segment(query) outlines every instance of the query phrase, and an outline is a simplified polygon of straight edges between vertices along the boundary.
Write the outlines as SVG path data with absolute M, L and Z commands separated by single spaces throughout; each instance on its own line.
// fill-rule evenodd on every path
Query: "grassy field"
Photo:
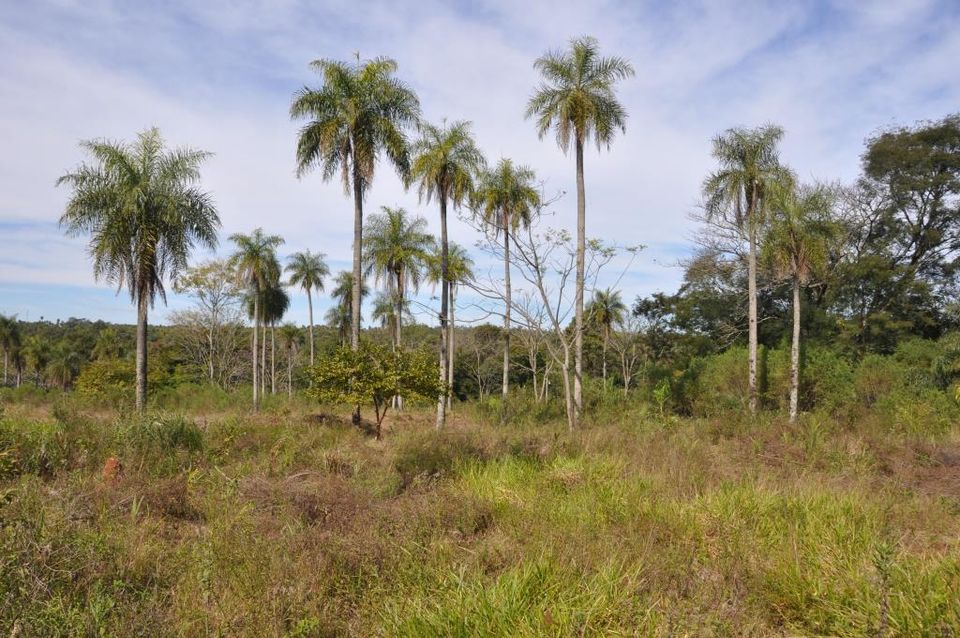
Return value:
M 254 417 L 242 410 L 138 417 L 107 411 L 85 411 L 62 404 L 6 405 L 0 440 L 0 636 L 808 636 L 952 636 L 960 634 L 960 429 L 930 438 L 892 434 L 866 422 L 843 427 L 812 418 L 792 427 L 778 420 L 663 420 L 639 413 L 592 421 L 578 434 L 568 435 L 560 424 L 496 427 L 468 408 L 458 410 L 447 432 L 432 431 L 430 414 L 413 411 L 389 419 L 385 439 L 378 443 L 335 414 L 281 406 Z M 122 476 L 105 478 L 102 467 L 111 455 L 122 462 Z

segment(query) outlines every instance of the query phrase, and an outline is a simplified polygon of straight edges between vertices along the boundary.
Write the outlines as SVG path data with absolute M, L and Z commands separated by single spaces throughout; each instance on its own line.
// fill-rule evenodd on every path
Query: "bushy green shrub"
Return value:
M 704 359 L 695 385 L 692 390 L 690 403 L 693 414 L 700 416 L 720 415 L 728 412 L 745 410 L 749 400 L 748 381 L 748 358 L 747 349 L 743 347 L 732 347 L 723 353 Z

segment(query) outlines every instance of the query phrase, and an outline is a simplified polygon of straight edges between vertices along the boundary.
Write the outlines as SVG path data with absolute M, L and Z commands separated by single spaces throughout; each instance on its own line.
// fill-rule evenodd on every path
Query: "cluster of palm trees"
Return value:
M 757 375 L 758 365 L 758 288 L 757 284 L 758 262 L 765 255 L 776 275 L 790 280 L 792 288 L 793 322 L 791 361 L 790 420 L 795 421 L 798 412 L 800 352 L 801 287 L 826 265 L 828 246 L 836 226 L 830 221 L 831 197 L 825 187 L 798 185 L 793 172 L 780 161 L 778 146 L 784 133 L 780 127 L 768 125 L 752 129 L 733 128 L 713 140 L 713 155 L 719 166 L 703 183 L 704 205 L 707 221 L 738 232 L 747 246 L 748 312 L 748 382 L 750 411 L 756 412 L 758 405 Z
M 433 124 L 422 121 L 419 101 L 412 88 L 396 77 L 397 63 L 387 57 L 352 62 L 320 59 L 311 63 L 323 81 L 319 88 L 305 87 L 296 94 L 289 110 L 292 119 L 305 121 L 298 135 L 296 154 L 298 176 L 317 169 L 326 181 L 338 176 L 354 204 L 353 268 L 348 297 L 346 276 L 336 282 L 342 302 L 333 311 L 349 333 L 350 347 L 358 349 L 365 261 L 374 277 L 387 283 L 393 306 L 394 340 L 399 348 L 405 290 L 418 285 L 417 269 L 426 264 L 428 252 L 422 224 L 390 209 L 374 220 L 379 227 L 411 233 L 412 252 L 392 255 L 364 249 L 363 203 L 373 181 L 379 160 L 385 157 L 408 186 L 416 186 L 422 202 L 438 204 L 440 224 L 438 279 L 440 288 L 440 380 L 452 379 L 452 298 L 455 286 L 447 230 L 448 210 L 468 206 L 481 210 L 494 233 L 502 233 L 508 253 L 511 233 L 538 210 L 539 200 L 533 171 L 503 158 L 491 171 L 474 138 L 469 121 Z M 196 244 L 215 248 L 220 220 L 210 196 L 198 188 L 199 167 L 209 154 L 191 149 L 166 151 L 157 129 L 148 129 L 132 145 L 101 140 L 82 143 L 95 161 L 59 178 L 73 190 L 60 223 L 70 235 L 89 235 L 95 277 L 128 289 L 137 307 L 137 407 L 142 410 L 146 402 L 147 314 L 158 295 L 165 300 L 164 278 L 174 278 L 185 268 L 190 251 Z M 592 140 L 599 148 L 609 146 L 617 130 L 625 131 L 626 112 L 616 98 L 615 83 L 634 74 L 632 66 L 622 58 L 600 56 L 597 40 L 585 37 L 571 40 L 569 50 L 547 52 L 533 64 L 543 77 L 527 104 L 526 118 L 534 118 L 541 139 L 552 130 L 562 151 L 573 149 L 576 161 L 578 250 L 576 300 L 575 404 L 581 410 L 585 226 L 584 145 Z M 265 389 L 265 327 L 274 327 L 290 302 L 280 283 L 280 266 L 275 254 L 280 238 L 257 232 L 230 236 L 238 248 L 233 260 L 247 293 L 248 313 L 254 323 L 253 365 L 255 404 Z M 295 282 L 307 291 L 312 313 L 312 291 L 321 289 L 326 270 L 319 256 L 306 253 L 291 261 Z M 503 394 L 509 390 L 510 299 L 505 313 Z M 449 394 L 437 398 L 437 426 L 444 424 Z M 505 278 L 509 296 L 509 263 L 506 259 Z
M 354 205 L 353 277 L 350 304 L 350 344 L 358 349 L 364 259 L 363 236 L 363 201 L 373 181 L 378 159 L 385 156 L 408 186 L 416 186 L 422 202 L 438 204 L 440 225 L 439 260 L 441 297 L 438 317 L 440 328 L 440 377 L 445 382 L 452 377 L 452 331 L 450 327 L 452 280 L 447 225 L 448 210 L 470 205 L 482 209 L 494 232 L 503 234 L 507 256 L 505 263 L 505 285 L 509 297 L 509 235 L 538 209 L 539 199 L 532 171 L 504 159 L 491 172 L 473 137 L 469 121 L 458 121 L 436 125 L 422 121 L 419 100 L 411 88 L 396 77 L 397 63 L 386 57 L 363 61 L 358 57 L 352 62 L 323 59 L 311 63 L 323 79 L 320 88 L 306 87 L 296 94 L 290 109 L 291 118 L 307 121 L 300 130 L 297 147 L 298 175 L 317 168 L 325 181 L 339 176 Z M 578 247 L 576 301 L 575 403 L 578 414 L 582 408 L 582 352 L 585 234 L 584 145 L 593 139 L 598 148 L 609 147 L 617 130 L 624 131 L 627 114 L 616 98 L 615 83 L 634 74 L 631 64 L 619 57 L 600 57 L 598 41 L 585 37 L 572 40 L 568 51 L 547 52 L 534 63 L 543 78 L 527 104 L 526 117 L 535 119 L 541 139 L 553 129 L 560 148 L 566 153 L 573 147 L 576 162 Z M 506 300 L 503 393 L 509 392 L 510 299 Z M 409 270 L 393 268 L 393 296 L 401 301 Z M 449 394 L 438 397 L 436 426 L 444 425 Z M 403 310 L 395 302 L 396 340 Z M 389 267 L 380 265 L 373 268 L 384 277 Z M 412 131 L 418 135 L 412 142 L 407 137 Z

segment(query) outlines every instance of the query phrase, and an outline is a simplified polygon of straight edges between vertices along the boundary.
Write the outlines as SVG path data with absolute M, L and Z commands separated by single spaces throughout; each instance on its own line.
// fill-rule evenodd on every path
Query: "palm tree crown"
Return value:
M 535 185 L 535 172 L 527 166 L 516 166 L 509 158 L 502 158 L 493 170 L 484 172 L 477 187 L 473 204 L 487 225 L 492 227 L 496 235 L 508 227 L 511 232 L 522 226 L 528 226 L 541 201 L 540 194 Z
M 604 290 L 596 290 L 592 302 L 588 305 L 587 316 L 601 329 L 604 334 L 608 334 L 613 326 L 623 321 L 627 308 L 622 300 L 621 293 L 608 288 Z
M 714 138 L 712 155 L 718 161 L 719 169 L 708 176 L 704 183 L 705 211 L 710 220 L 722 219 L 742 230 L 749 230 L 763 222 L 771 194 L 783 185 L 791 183 L 792 177 L 789 170 L 780 163 L 778 146 L 784 135 L 783 128 L 773 125 L 766 125 L 755 129 L 733 128 Z
M 289 276 L 289 285 L 298 286 L 308 293 L 315 290 L 324 291 L 324 280 L 330 273 L 329 269 L 324 260 L 325 255 L 321 253 L 314 253 L 307 251 L 293 253 L 288 259 L 288 264 L 285 269 Z
M 772 220 L 764 242 L 765 255 L 779 277 L 795 278 L 802 284 L 807 284 L 815 274 L 825 266 L 828 259 L 829 239 L 834 231 L 829 216 L 832 198 L 826 188 L 815 186 L 783 189 L 774 199 Z
M 254 292 L 259 293 L 274 285 L 280 276 L 280 265 L 276 255 L 276 248 L 285 243 L 281 237 L 274 235 L 264 235 L 262 228 L 257 228 L 249 235 L 237 233 L 230 236 L 230 240 L 236 244 L 236 250 L 231 259 L 231 265 L 236 271 L 239 283 Z
M 471 134 L 471 123 L 464 121 L 458 121 L 439 126 L 423 123 L 420 127 L 421 136 L 414 144 L 412 150 L 414 157 L 411 168 L 411 180 L 419 183 L 418 192 L 421 200 L 429 203 L 432 199 L 450 201 L 455 208 L 467 201 L 473 192 L 476 179 L 485 165 L 485 161 Z
M 375 283 L 386 282 L 390 285 L 398 284 L 399 288 L 393 291 L 402 295 L 408 287 L 418 291 L 425 264 L 434 245 L 434 238 L 426 232 L 427 222 L 423 217 L 417 216 L 411 219 L 406 211 L 401 208 L 382 207 L 382 213 L 371 216 L 366 234 L 367 238 L 364 249 L 365 273 L 374 275 Z
M 634 69 L 628 61 L 620 57 L 600 57 L 598 40 L 590 37 L 581 37 L 571 41 L 569 51 L 551 51 L 537 59 L 534 65 L 543 79 L 528 102 L 526 117 L 535 117 L 539 135 L 542 139 L 551 128 L 555 129 L 557 143 L 565 153 L 569 149 L 571 138 L 581 144 L 592 136 L 598 147 L 609 146 L 617 129 L 624 131 L 627 115 L 625 110 L 618 101 L 614 92 L 616 82 L 634 75 Z
M 152 306 L 157 293 L 165 300 L 164 278 L 175 278 L 186 268 L 190 252 L 197 244 L 213 249 L 216 245 L 220 219 L 210 196 L 197 187 L 200 165 L 211 155 L 201 150 L 181 149 L 166 152 L 158 129 L 152 128 L 139 134 L 135 143 L 100 141 L 83 142 L 82 146 L 96 161 L 95 165 L 82 164 L 78 169 L 59 178 L 57 184 L 66 184 L 74 190 L 59 222 L 70 236 L 91 235 L 89 248 L 93 261 L 95 277 L 129 290 L 132 299 L 147 298 Z
M 409 172 L 408 144 L 404 130 L 419 121 L 420 105 L 415 93 L 404 83 L 394 76 L 398 66 L 393 59 L 379 57 L 361 62 L 358 58 L 355 64 L 327 59 L 314 60 L 310 65 L 322 76 L 323 84 L 319 89 L 303 88 L 295 96 L 290 110 L 291 118 L 309 120 L 300 130 L 297 149 L 297 163 L 299 176 L 316 166 L 321 170 L 324 180 L 331 180 L 339 171 L 345 191 L 349 192 L 351 177 L 358 176 L 363 192 L 371 184 L 379 154 L 384 152 L 403 177 Z

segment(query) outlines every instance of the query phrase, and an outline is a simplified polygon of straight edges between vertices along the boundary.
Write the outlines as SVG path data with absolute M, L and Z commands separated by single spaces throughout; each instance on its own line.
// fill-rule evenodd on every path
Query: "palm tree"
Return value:
M 353 285 L 351 316 L 351 347 L 358 350 L 361 314 L 363 198 L 373 179 L 377 160 L 383 152 L 404 179 L 409 171 L 409 156 L 405 129 L 417 123 L 420 115 L 419 101 L 413 91 L 394 76 L 398 66 L 394 60 L 383 58 L 361 61 L 358 56 L 355 64 L 325 59 L 316 60 L 310 65 L 322 75 L 323 85 L 318 89 L 304 88 L 295 95 L 290 111 L 291 118 L 310 120 L 300 129 L 297 148 L 298 175 L 302 175 L 312 168 L 319 168 L 326 182 L 339 173 L 346 193 L 352 189 L 354 208 Z
M 396 296 L 389 294 L 379 293 L 374 299 L 371 314 L 371 320 L 385 329 L 394 345 L 397 341 L 395 333 L 398 323 L 396 317 L 397 310 L 395 302 Z M 410 306 L 409 301 L 404 300 L 402 307 L 402 311 L 403 321 L 408 322 L 414 321 L 413 315 L 410 311 Z
M 447 232 L 447 209 L 448 201 L 456 209 L 472 196 L 476 178 L 484 168 L 485 162 L 470 132 L 470 123 L 460 120 L 450 125 L 435 126 L 428 124 L 421 125 L 421 137 L 413 146 L 414 157 L 411 170 L 412 180 L 419 182 L 419 199 L 428 203 L 434 198 L 439 202 L 441 233 L 441 309 L 439 319 L 441 331 L 440 360 L 440 375 L 444 383 L 449 377 L 450 370 L 447 350 L 448 344 L 448 328 L 447 324 L 450 281 L 448 269 L 449 251 Z M 438 398 L 437 427 L 442 427 L 445 422 L 446 392 Z
M 394 350 L 399 351 L 402 345 L 401 336 L 403 312 L 408 289 L 418 291 L 428 257 L 434 245 L 434 238 L 426 232 L 427 222 L 423 217 L 417 216 L 411 219 L 403 208 L 382 207 L 383 213 L 371 216 L 367 231 L 367 241 L 364 252 L 365 275 L 373 274 L 375 283 L 385 283 L 394 304 L 393 318 L 396 323 L 392 331 L 394 338 Z
M 613 326 L 623 321 L 627 308 L 622 300 L 620 292 L 609 289 L 595 291 L 593 299 L 586 310 L 588 318 L 600 328 L 602 336 L 602 358 L 603 382 L 605 390 L 607 383 L 607 360 L 606 356 L 610 337 Z
M 249 235 L 237 233 L 230 236 L 230 240 L 236 245 L 236 250 L 231 258 L 231 266 L 237 274 L 238 283 L 247 288 L 247 297 L 253 311 L 247 312 L 254 322 L 252 340 L 252 373 L 254 410 L 259 410 L 260 400 L 260 372 L 257 360 L 259 332 L 263 315 L 260 305 L 263 293 L 280 277 L 280 266 L 276 254 L 276 248 L 283 244 L 283 239 L 275 235 L 264 235 L 262 228 L 257 228 Z
M 124 350 L 121 338 L 117 330 L 112 326 L 107 326 L 99 332 L 91 354 L 94 359 L 118 359 L 122 357 Z
M 475 203 L 486 225 L 498 236 L 502 231 L 504 244 L 504 292 L 505 296 L 503 368 L 502 381 L 503 414 L 504 418 L 509 386 L 511 312 L 510 235 L 521 227 L 529 227 L 532 217 L 540 205 L 540 195 L 535 185 L 535 172 L 526 166 L 515 166 L 511 160 L 502 157 L 494 170 L 486 172 L 480 181 L 475 197 Z
M 261 305 L 263 314 L 264 332 L 268 325 L 270 329 L 271 367 L 270 381 L 271 385 L 271 394 L 276 394 L 276 337 L 275 332 L 276 324 L 280 322 L 288 309 L 290 302 L 289 296 L 278 280 L 264 291 Z M 264 334 L 264 360 L 265 362 L 265 354 L 266 340 Z
M 749 363 L 748 368 L 749 406 L 752 413 L 757 409 L 757 260 L 759 233 L 765 218 L 771 193 L 793 180 L 789 170 L 780 163 L 777 147 L 783 136 L 783 130 L 778 126 L 767 125 L 752 129 L 733 128 L 714 138 L 712 155 L 719 162 L 719 168 L 706 179 L 703 186 L 707 219 L 713 222 L 722 221 L 735 227 L 745 238 L 748 244 L 748 335 Z
M 301 340 L 300 330 L 296 325 L 288 323 L 282 326 L 280 330 L 281 343 L 286 351 L 287 369 L 287 382 L 288 398 L 292 398 L 292 388 L 293 362 L 296 357 Z
M 583 158 L 584 145 L 592 136 L 599 150 L 604 146 L 609 147 L 617 129 L 624 133 L 627 113 L 617 99 L 614 89 L 616 83 L 634 75 L 634 69 L 628 61 L 619 57 L 600 57 L 598 40 L 588 37 L 581 37 L 571 41 L 569 51 L 551 51 L 537 59 L 533 66 L 541 73 L 542 81 L 528 102 L 526 118 L 535 117 L 540 139 L 554 128 L 557 143 L 566 154 L 573 139 L 576 160 L 577 204 L 577 250 L 575 304 L 574 395 L 574 420 L 578 419 L 582 411 L 582 358 L 585 258 L 585 200 Z
M 455 355 L 455 320 L 456 294 L 460 285 L 471 281 L 474 277 L 473 267 L 474 263 L 465 249 L 458 244 L 451 242 L 448 249 L 448 259 L 447 270 L 450 281 L 449 298 L 449 323 L 448 350 L 448 371 L 447 384 L 449 388 L 453 388 Z M 442 282 L 442 263 L 435 251 L 427 262 L 427 279 L 434 287 Z M 452 408 L 452 396 L 448 393 L 447 409 Z
M 352 332 L 352 311 L 353 285 L 354 279 L 353 274 L 347 271 L 340 271 L 334 278 L 334 286 L 330 293 L 331 298 L 337 303 L 326 312 L 326 321 L 331 327 L 337 327 L 341 344 L 345 346 L 348 342 L 348 337 Z M 369 293 L 369 288 L 364 280 L 361 291 L 361 299 L 367 297 Z
M 791 378 L 789 416 L 791 423 L 796 421 L 798 410 L 800 354 L 801 287 L 806 284 L 825 267 L 828 258 L 829 240 L 833 230 L 829 219 L 831 199 L 827 190 L 821 187 L 783 188 L 774 196 L 774 218 L 767 235 L 764 250 L 769 258 L 777 275 L 791 280 L 792 292 L 793 325 L 791 355 Z
M 39 335 L 32 335 L 26 339 L 23 348 L 23 352 L 26 362 L 27 367 L 33 372 L 35 383 L 38 387 L 42 385 L 42 377 L 51 357 L 51 349 L 49 343 Z
M 79 355 L 65 342 L 60 342 L 53 349 L 47 367 L 47 374 L 51 381 L 57 384 L 65 391 L 69 388 L 79 371 Z
M 330 275 L 329 270 L 324 260 L 325 255 L 321 253 L 315 254 L 308 250 L 304 252 L 297 252 L 290 256 L 286 270 L 290 275 L 289 284 L 293 286 L 299 286 L 306 292 L 308 299 L 309 323 L 310 365 L 314 365 L 314 328 L 312 299 L 311 290 L 324 291 L 324 278 Z
M 4 356 L 3 373 L 3 383 L 5 386 L 8 382 L 8 370 L 11 359 L 19 349 L 21 340 L 19 328 L 19 324 L 15 316 L 8 317 L 0 314 L 0 347 L 3 351 Z
M 65 184 L 74 189 L 59 222 L 70 236 L 91 235 L 89 248 L 96 278 L 116 284 L 119 289 L 126 285 L 137 308 L 136 404 L 138 410 L 144 410 L 147 393 L 147 315 L 158 294 L 166 302 L 164 278 L 174 279 L 186 268 L 190 252 L 196 244 L 215 249 L 220 220 L 210 196 L 198 188 L 199 168 L 209 153 L 184 148 L 166 152 L 159 130 L 152 128 L 139 134 L 135 142 L 86 141 L 81 146 L 95 159 L 95 164 L 82 164 L 75 171 L 58 178 L 57 185 Z

